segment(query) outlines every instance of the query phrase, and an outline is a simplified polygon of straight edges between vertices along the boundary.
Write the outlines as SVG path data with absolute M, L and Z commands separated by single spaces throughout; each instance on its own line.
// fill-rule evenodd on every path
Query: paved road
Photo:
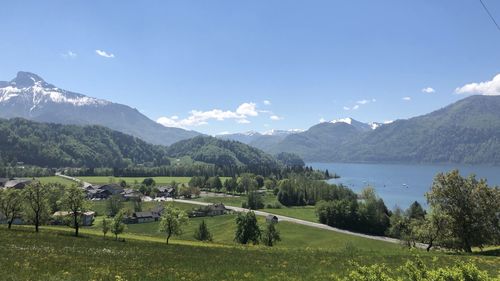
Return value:
M 358 233 L 340 229 L 326 225 L 322 224 L 289 217 L 256 210 L 254 210 L 255 215 L 264 216 L 273 215 L 277 217 L 279 221 L 285 221 L 289 222 L 303 225 L 316 228 L 321 229 L 332 231 L 349 235 L 381 241 L 398 244 L 402 244 L 402 241 L 398 239 L 380 236 L 376 236 Z M 168 201 L 172 201 L 184 203 L 199 205 L 203 206 L 212 205 L 212 203 L 202 202 L 190 200 L 174 199 L 168 198 Z M 249 209 L 241 208 L 242 207 L 228 206 L 226 204 L 225 208 L 238 212 L 246 212 L 250 211 Z M 71 180 L 78 182 L 82 182 L 82 181 L 76 178 L 56 173 L 56 176 L 62 177 Z M 421 248 L 425 248 L 427 245 L 420 243 L 416 245 Z M 91 185 L 91 184 L 83 181 L 84 186 Z
M 393 243 L 401 244 L 402 242 L 401 240 L 387 237 L 377 236 L 368 235 L 349 231 L 340 229 L 326 225 L 318 223 L 303 220 L 280 215 L 270 213 L 261 211 L 252 211 L 257 215 L 262 216 L 273 215 L 277 217 L 279 221 L 285 221 L 303 225 L 336 232 L 354 236 Z M 171 201 L 192 204 L 207 206 L 205 205 L 211 205 L 212 203 L 201 202 L 197 201 L 189 200 L 175 199 Z M 247 212 L 251 210 L 242 208 L 241 207 L 229 206 L 226 205 L 225 207 L 231 210 L 238 212 Z M 422 247 L 426 246 L 422 244 L 416 246 Z
M 86 182 L 80 180 L 80 179 L 73 177 L 61 174 L 62 173 L 55 173 L 56 176 L 79 183 L 83 184 L 84 187 L 90 186 L 93 184 Z

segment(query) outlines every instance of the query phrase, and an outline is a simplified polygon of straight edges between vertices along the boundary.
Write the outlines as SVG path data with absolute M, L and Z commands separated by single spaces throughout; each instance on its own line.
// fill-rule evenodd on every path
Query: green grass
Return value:
M 52 176 L 48 177 L 40 177 L 35 179 L 39 180 L 41 183 L 45 184 L 54 183 L 58 183 L 66 185 L 70 185 L 75 183 L 76 182 L 67 179 L 56 176 Z
M 314 222 L 318 222 L 314 206 L 308 206 L 288 207 L 282 206 L 282 208 L 265 208 L 260 210 L 263 211 L 276 214 L 290 217 L 304 220 Z M 193 200 L 204 202 L 215 203 L 222 203 L 226 205 L 231 206 L 241 207 L 243 202 L 246 202 L 247 198 L 245 195 L 238 197 L 202 197 Z M 269 192 L 264 195 L 264 204 L 274 204 L 278 202 L 275 195 Z
M 267 248 L 263 246 L 222 246 L 218 244 L 173 240 L 171 245 L 165 245 L 164 239 L 131 234 L 124 235 L 126 242 L 116 242 L 109 238 L 105 240 L 94 230 L 82 230 L 83 237 L 77 238 L 70 236 L 69 228 L 60 229 L 44 227 L 39 234 L 33 233 L 31 228 L 17 227 L 10 231 L 0 225 L 0 272 L 1 280 L 9 281 L 18 280 L 130 280 L 310 280 L 332 280 L 332 276 L 342 276 L 353 269 L 349 262 L 353 260 L 365 265 L 384 262 L 391 268 L 399 267 L 415 253 L 395 248 L 389 248 L 379 251 L 364 250 L 361 244 L 356 250 L 351 246 L 329 250 L 321 250 L 304 248 Z M 472 260 L 482 269 L 493 275 L 497 275 L 500 264 L 498 257 L 455 255 L 420 252 L 422 260 L 428 265 L 435 267 L 453 264 L 459 261 Z

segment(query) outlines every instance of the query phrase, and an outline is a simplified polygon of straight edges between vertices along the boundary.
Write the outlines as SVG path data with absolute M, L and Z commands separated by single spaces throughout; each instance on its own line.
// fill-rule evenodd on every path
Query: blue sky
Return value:
M 217 0 L 211 1 L 9 1 L 2 4 L 2 20 L 0 24 L 0 80 L 11 80 L 19 70 L 34 72 L 59 87 L 135 107 L 152 119 L 169 124 L 211 134 L 255 130 L 307 128 L 323 120 L 351 117 L 364 122 L 393 120 L 427 113 L 473 93 L 500 94 L 500 81 L 491 81 L 500 71 L 500 33 L 493 24 L 478 1 L 453 0 L 321 1 L 262 0 L 248 1 Z M 484 0 L 495 17 L 500 21 L 500 1 Z M 483 81 L 490 83 L 470 85 L 459 94 L 455 93 L 458 87 Z M 429 93 L 421 91 L 430 86 Z

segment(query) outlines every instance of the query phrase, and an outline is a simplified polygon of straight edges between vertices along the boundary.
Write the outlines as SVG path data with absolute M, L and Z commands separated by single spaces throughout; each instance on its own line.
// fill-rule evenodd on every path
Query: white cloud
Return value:
M 455 89 L 455 93 L 460 94 L 470 94 L 493 95 L 500 95 L 500 74 L 498 74 L 492 79 L 493 80 L 476 83 L 471 83 Z
M 250 116 L 258 116 L 258 113 L 256 109 L 256 104 L 254 103 L 243 103 L 237 108 L 236 113 L 241 115 Z
M 434 93 L 436 92 L 434 88 L 430 87 L 425 87 L 427 88 L 423 88 L 422 91 L 423 93 L 427 93 L 431 94 L 429 93 Z
M 350 110 L 350 107 L 344 106 L 343 109 L 347 111 Z
M 322 123 L 326 122 L 326 118 L 325 120 L 323 117 L 319 119 L 319 122 Z
M 271 105 L 271 101 L 267 100 L 265 100 L 263 101 L 264 105 Z
M 114 58 L 115 56 L 114 54 L 106 52 L 107 51 L 99 50 L 95 50 L 96 54 L 103 57 L 108 58 Z
M 78 55 L 74 52 L 70 50 L 60 55 L 64 58 L 70 59 L 78 57 L 76 56 Z
M 243 103 L 234 111 L 227 110 L 225 111 L 218 109 L 214 109 L 206 111 L 193 110 L 189 112 L 190 115 L 186 118 L 182 119 L 177 116 L 165 117 L 161 117 L 157 119 L 157 123 L 161 124 L 167 127 L 177 127 L 182 128 L 199 126 L 208 124 L 208 120 L 213 120 L 222 121 L 230 119 L 236 120 L 237 123 L 242 124 L 246 124 L 250 123 L 247 117 L 254 117 L 259 115 L 258 111 L 256 109 L 256 103 Z
M 359 109 L 359 105 L 355 105 L 355 106 L 351 108 L 354 110 L 355 110 Z
M 403 97 L 402 100 L 407 101 L 411 101 L 411 97 L 406 96 L 408 97 Z
M 276 115 L 272 115 L 271 114 L 270 119 L 274 121 L 278 121 L 283 119 L 284 118 Z

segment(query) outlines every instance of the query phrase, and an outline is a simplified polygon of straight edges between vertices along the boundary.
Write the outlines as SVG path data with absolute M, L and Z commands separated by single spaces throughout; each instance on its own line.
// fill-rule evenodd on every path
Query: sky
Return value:
M 3 2 L 0 27 L 0 80 L 11 80 L 18 71 L 31 71 L 60 88 L 134 107 L 152 119 L 168 126 L 176 126 L 209 134 L 277 129 L 306 129 L 319 122 L 348 117 L 364 122 L 382 122 L 425 114 L 472 94 L 500 94 L 500 51 L 500 33 L 478 0 L 380 0 L 326 1 L 264 0 L 242 1 L 227 0 L 131 1 L 62 1 L 18 1 Z M 500 0 L 483 0 L 494 17 L 500 22 Z

